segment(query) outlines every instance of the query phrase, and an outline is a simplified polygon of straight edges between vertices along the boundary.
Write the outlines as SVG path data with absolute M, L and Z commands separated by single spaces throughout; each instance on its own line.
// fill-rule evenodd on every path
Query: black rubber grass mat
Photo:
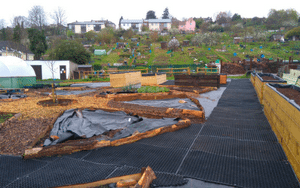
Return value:
M 100 148 L 95 150 L 84 158 L 84 160 L 100 163 L 109 164 L 114 164 L 118 166 L 122 166 L 125 165 L 140 168 L 147 166 L 149 166 L 155 171 L 166 172 L 171 173 L 175 173 L 183 159 L 188 149 L 172 148 L 167 148 L 148 145 L 140 143 L 133 143 L 131 144 L 123 145 L 116 147 L 112 147 Z
M 200 151 L 191 150 L 185 159 L 178 173 L 179 174 L 184 176 L 211 182 L 219 183 L 232 186 L 256 188 L 295 187 L 299 187 L 299 184 L 295 176 L 289 163 L 285 161 L 281 162 L 273 161 L 264 161 L 252 160 L 240 159 L 232 157 L 226 157 L 208 153 Z
M 284 152 L 281 147 L 280 143 L 267 142 L 247 141 L 228 138 L 215 137 L 207 136 L 199 136 L 195 141 L 192 147 L 192 150 L 196 150 L 228 157 L 234 157 L 242 159 L 265 161 L 286 161 L 287 159 Z
M 14 181 L 20 179 L 27 174 L 28 174 L 41 168 L 46 166 L 48 164 L 47 162 L 43 162 L 28 160 L 24 160 L 20 157 L 10 156 L 0 155 L 0 172 L 1 170 L 0 179 L 0 187 L 4 187 L 4 186 L 8 185 Z
M 230 119 L 258 119 L 265 118 L 265 116 L 262 110 L 256 110 L 242 109 L 236 110 L 232 108 L 218 107 L 216 107 L 211 114 L 212 117 L 216 117 Z
M 150 145 L 155 146 L 170 148 L 178 148 L 187 149 L 189 148 L 196 137 L 198 133 L 204 124 L 192 124 L 191 126 L 174 132 L 170 132 L 150 138 L 140 140 L 136 143 L 142 143 L 146 145 Z
M 157 179 L 153 180 L 151 187 L 164 186 L 178 186 L 186 184 L 188 180 L 183 177 L 184 176 L 172 174 L 159 172 L 155 171 L 155 176 L 156 174 Z M 109 178 L 121 176 L 139 173 L 141 172 L 141 169 L 139 168 L 131 167 L 127 166 L 123 166 L 118 168 L 107 178 Z
M 269 130 L 241 130 L 234 128 L 227 128 L 205 125 L 200 134 L 201 135 L 229 138 L 236 139 L 254 141 L 262 141 L 277 142 L 277 139 L 273 131 Z
M 242 120 L 244 119 L 235 119 L 225 118 L 221 118 L 217 115 L 213 115 L 215 116 L 211 116 L 205 124 L 208 126 L 212 126 L 224 128 L 233 128 L 243 130 L 271 130 L 271 128 L 266 118 L 251 120 L 253 119 Z
M 240 101 L 236 101 L 232 100 L 233 101 L 226 100 L 228 101 L 219 101 L 218 106 L 220 107 L 224 107 L 237 109 L 241 109 L 256 110 L 261 110 L 262 108 L 260 104 L 256 104 L 251 102 Z
M 67 185 L 71 185 L 75 184 L 92 182 L 101 180 L 107 178 L 117 167 L 113 165 L 102 165 L 88 162 L 74 159 L 66 158 L 63 157 L 59 159 L 33 173 L 27 174 L 27 176 L 19 179 L 8 186 L 14 188 L 18 187 L 27 188 L 34 188 L 53 187 Z

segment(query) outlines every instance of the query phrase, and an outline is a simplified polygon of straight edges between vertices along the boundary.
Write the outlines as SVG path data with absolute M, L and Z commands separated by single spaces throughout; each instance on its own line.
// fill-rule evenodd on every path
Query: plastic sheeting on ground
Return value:
M 97 82 L 95 83 L 84 83 L 72 84 L 71 87 L 85 87 L 83 86 L 90 88 L 106 87 L 109 87 L 110 86 L 110 82 Z
M 125 101 L 125 103 L 128 103 L 142 105 L 156 107 L 165 107 L 183 109 L 195 110 L 199 110 L 199 109 L 196 104 L 191 101 L 191 100 L 187 98 L 183 99 L 177 98 L 172 98 L 172 99 L 154 100 L 141 100 Z M 185 101 L 185 103 L 181 103 L 178 101 Z
M 129 115 L 122 111 L 112 112 L 108 112 L 101 110 L 96 110 L 94 111 L 86 109 L 81 112 L 73 109 L 64 112 L 64 114 L 57 119 L 50 134 L 52 136 L 57 136 L 60 138 L 54 141 L 49 138 L 44 142 L 44 146 L 54 145 L 56 144 L 72 138 L 91 138 L 89 137 L 100 135 L 111 130 L 123 129 L 115 135 L 111 140 L 114 140 L 132 135 L 133 133 L 137 131 L 141 133 L 161 127 L 176 124 L 178 121 L 178 119 L 169 118 L 159 119 L 151 119 L 134 116 Z
M 85 93 L 97 91 L 95 90 L 88 90 L 74 91 L 61 90 L 57 90 L 55 91 L 56 95 L 76 95 Z M 44 93 L 47 94 L 51 94 L 48 92 Z
M 18 99 L 27 97 L 27 95 L 19 94 L 12 94 L 7 93 L 3 94 L 0 94 L 0 99 Z

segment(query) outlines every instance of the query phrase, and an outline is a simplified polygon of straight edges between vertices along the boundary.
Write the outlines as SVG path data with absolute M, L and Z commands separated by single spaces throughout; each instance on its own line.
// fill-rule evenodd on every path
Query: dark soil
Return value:
M 277 90 L 288 98 L 295 101 L 296 104 L 300 105 L 300 92 L 294 89 L 290 88 L 276 88 Z
M 45 130 L 48 126 L 52 122 L 53 118 L 41 119 L 43 118 L 37 118 L 33 119 L 23 120 L 14 119 L 4 122 L 0 128 L 0 153 L 2 154 L 15 155 L 20 155 L 24 153 L 24 148 L 27 148 L 34 140 L 34 139 L 38 137 L 41 132 Z
M 280 81 L 278 79 L 274 78 L 271 76 L 261 76 L 262 79 L 266 81 L 273 80 L 277 80 Z
M 225 63 L 222 65 L 221 72 L 221 73 L 232 74 L 245 74 L 246 72 L 246 71 L 243 66 L 236 63 Z
M 58 100 L 54 103 L 53 104 L 53 99 L 49 99 L 47 100 L 43 100 L 38 102 L 37 104 L 43 106 L 43 107 L 58 106 L 66 106 L 70 104 L 76 103 L 78 101 L 71 99 L 56 99 Z

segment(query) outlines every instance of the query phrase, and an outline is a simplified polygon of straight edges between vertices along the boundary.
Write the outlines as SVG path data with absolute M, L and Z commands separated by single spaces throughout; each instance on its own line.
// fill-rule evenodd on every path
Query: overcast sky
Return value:
M 125 19 L 141 19 L 146 17 L 146 13 L 150 10 L 153 10 L 159 19 L 162 15 L 164 10 L 167 6 L 170 14 L 180 20 L 184 18 L 197 17 L 210 17 L 214 18 L 220 11 L 231 12 L 232 16 L 236 13 L 240 15 L 244 18 L 263 17 L 267 17 L 270 9 L 275 9 L 277 10 L 284 9 L 284 10 L 293 8 L 300 14 L 300 0 L 286 0 L 282 1 L 270 0 L 252 0 L 248 1 L 234 0 L 163 0 L 82 0 L 77 1 L 75 0 L 7 0 L 1 3 L 0 14 L 0 20 L 4 19 L 7 26 L 11 26 L 11 20 L 16 16 L 23 16 L 28 17 L 28 12 L 33 6 L 38 5 L 43 7 L 48 16 L 48 24 L 53 23 L 49 15 L 51 14 L 60 7 L 65 11 L 67 19 L 66 22 L 69 23 L 77 21 L 85 21 L 107 19 L 113 22 L 118 26 L 118 23 L 121 16 Z

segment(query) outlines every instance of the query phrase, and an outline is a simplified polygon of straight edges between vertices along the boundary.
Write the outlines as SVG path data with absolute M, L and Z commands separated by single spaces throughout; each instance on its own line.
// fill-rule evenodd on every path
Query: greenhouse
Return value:
M 36 76 L 33 68 L 27 63 L 21 59 L 16 57 L 10 56 L 2 56 L 4 57 L 0 57 L 0 88 L 23 88 L 24 85 L 31 84 L 35 84 L 36 82 Z

